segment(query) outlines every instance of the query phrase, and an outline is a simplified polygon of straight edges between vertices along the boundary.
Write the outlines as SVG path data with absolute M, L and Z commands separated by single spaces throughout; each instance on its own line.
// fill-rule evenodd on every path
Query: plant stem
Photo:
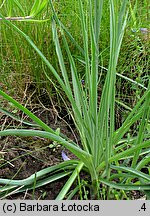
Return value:
M 31 19 L 34 17 L 30 16 L 25 16 L 27 17 L 5 17 L 6 20 L 18 20 L 16 21 L 20 20 L 24 20 Z M 0 20 L 3 20 L 3 18 L 0 18 Z
M 93 181 L 92 182 L 91 189 L 90 190 L 91 196 L 91 200 L 99 200 L 100 196 L 99 195 L 99 183 L 97 179 Z

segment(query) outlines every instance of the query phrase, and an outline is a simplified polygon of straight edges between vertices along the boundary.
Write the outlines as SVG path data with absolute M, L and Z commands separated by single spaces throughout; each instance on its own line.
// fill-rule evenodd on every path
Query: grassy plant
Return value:
M 30 84 L 36 86 L 36 88 L 40 93 L 40 88 L 47 88 L 48 92 L 51 87 L 48 81 L 45 80 L 45 75 L 41 71 L 45 70 L 48 75 L 53 78 L 52 74 L 46 66 L 47 65 L 42 66 L 42 62 L 40 58 L 25 40 L 20 40 L 19 35 L 14 33 L 11 28 L 4 24 L 3 20 L 0 20 L 1 24 L 0 41 L 1 46 L 0 53 L 2 64 L 0 64 L 0 68 L 1 72 L 0 82 L 4 84 L 5 87 L 11 89 L 15 89 L 15 91 L 12 90 L 11 95 L 15 96 L 16 92 L 21 97 L 26 88 L 30 86 Z M 33 8 L 35 11 L 35 6 L 40 4 L 41 1 L 34 1 L 34 8 L 33 6 L 33 2 L 26 1 L 11 1 L 10 8 L 12 5 L 11 11 L 10 18 L 14 17 L 19 18 L 30 17 L 30 20 L 22 19 L 24 20 L 11 20 L 16 24 L 18 28 L 22 29 L 27 35 L 31 37 L 33 41 L 47 58 L 48 58 L 55 67 L 59 69 L 54 49 L 54 45 L 52 41 L 51 20 L 52 14 L 46 4 L 40 14 L 33 13 Z M 67 26 L 70 30 L 74 29 L 79 30 L 76 13 L 77 7 L 74 12 L 73 19 L 69 20 L 69 15 L 73 15 L 70 11 L 74 3 L 71 5 L 70 1 L 61 2 L 63 3 L 56 4 L 58 11 L 64 12 L 65 16 L 60 14 L 61 18 L 67 21 Z M 0 7 L 0 13 L 5 17 L 9 17 L 9 6 L 8 1 L 3 1 L 3 3 Z M 22 6 L 18 7 L 14 2 L 18 2 Z M 78 36 L 74 33 L 75 38 Z M 74 45 L 72 49 L 76 49 Z M 16 90 L 15 86 L 19 86 Z M 23 57 L 26 56 L 26 58 Z
M 128 1 L 124 0 L 118 8 L 116 1 L 109 0 L 110 10 L 110 51 L 108 68 L 100 100 L 98 100 L 99 93 L 98 89 L 101 82 L 99 67 L 99 43 L 101 22 L 103 10 L 103 1 L 96 0 L 94 1 L 89 0 L 85 9 L 81 0 L 79 0 L 80 17 L 83 45 L 81 49 L 84 58 L 85 66 L 84 79 L 85 85 L 83 88 L 76 63 L 70 49 L 67 37 L 69 36 L 73 43 L 80 48 L 80 44 L 76 42 L 59 19 L 56 13 L 51 0 L 49 2 L 53 13 L 52 26 L 53 39 L 61 73 L 60 75 L 49 61 L 28 36 L 15 25 L 5 19 L 5 23 L 11 27 L 23 37 L 24 37 L 31 46 L 38 54 L 43 61 L 51 71 L 70 102 L 71 106 L 70 112 L 80 136 L 81 142 L 80 146 L 66 138 L 63 134 L 59 134 L 44 123 L 31 112 L 1 90 L 0 95 L 5 99 L 9 101 L 31 118 L 42 130 L 30 130 L 14 129 L 4 130 L 0 132 L 0 136 L 6 136 L 10 135 L 21 136 L 36 136 L 50 139 L 61 144 L 77 156 L 78 160 L 70 160 L 45 169 L 26 179 L 22 180 L 0 179 L 0 184 L 6 184 L 6 186 L 0 188 L 1 192 L 16 190 L 21 191 L 27 189 L 35 188 L 70 174 L 70 177 L 58 195 L 56 199 L 63 199 L 83 168 L 90 174 L 91 180 L 90 191 L 91 199 L 98 199 L 102 198 L 99 184 L 106 185 L 106 199 L 110 199 L 111 188 L 115 188 L 121 190 L 142 190 L 149 194 L 150 188 L 150 176 L 142 172 L 141 168 L 149 164 L 150 143 L 149 139 L 150 135 L 147 129 L 150 113 L 150 82 L 148 85 L 141 98 L 139 98 L 135 106 L 129 113 L 127 117 L 119 128 L 115 131 L 115 120 L 116 70 L 120 49 L 127 21 L 128 13 L 126 9 Z M 130 137 L 126 139 L 126 135 L 134 124 L 137 127 L 136 136 L 132 136 L 132 132 L 130 132 Z M 69 72 L 65 65 L 66 53 L 70 65 Z M 63 51 L 60 42 L 60 36 L 63 43 Z M 45 174 L 49 174 L 49 178 L 44 178 Z M 129 159 L 129 163 L 125 164 L 127 159 Z M 47 73 L 47 79 L 51 80 Z M 116 177 L 119 182 L 115 183 Z

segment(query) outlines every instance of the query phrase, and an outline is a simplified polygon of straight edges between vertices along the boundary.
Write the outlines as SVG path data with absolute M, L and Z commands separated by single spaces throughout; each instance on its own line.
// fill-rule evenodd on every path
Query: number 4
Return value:
M 146 210 L 146 206 L 144 202 L 141 207 L 141 209 L 145 211 Z

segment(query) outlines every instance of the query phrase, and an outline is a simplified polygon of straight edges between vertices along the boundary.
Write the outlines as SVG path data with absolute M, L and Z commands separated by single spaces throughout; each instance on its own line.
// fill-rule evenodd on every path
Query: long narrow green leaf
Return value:
M 25 13 L 25 11 L 22 5 L 23 4 L 19 4 L 21 3 L 17 0 L 13 0 L 13 1 L 17 6 L 23 14 L 25 16 L 26 16 Z
M 34 17 L 35 16 L 37 15 L 44 9 L 48 2 L 48 0 L 35 0 L 31 10 L 30 12 L 30 16 Z
M 132 185 L 114 183 L 104 179 L 100 178 L 100 182 L 107 185 L 108 186 L 112 188 L 123 190 L 129 190 L 127 191 L 132 190 L 130 191 L 137 190 L 141 190 L 139 191 L 144 190 L 149 190 L 150 186 L 150 184 L 142 184 L 138 185 L 130 184 Z
M 150 182 L 150 176 L 142 172 L 130 167 L 118 166 L 110 165 L 110 167 L 116 170 L 126 171 L 127 172 L 133 174 L 138 177 L 146 180 L 149 182 Z
M 71 87 L 70 85 L 68 76 L 64 61 L 64 60 L 61 48 L 59 42 L 57 31 L 55 22 L 53 19 L 52 25 L 53 39 L 56 49 L 56 51 L 60 67 L 61 71 L 63 76 L 64 82 L 69 92 L 71 92 Z
M 60 192 L 56 198 L 56 200 L 63 200 L 70 188 L 75 180 L 79 174 L 84 164 L 81 162 L 80 161 L 76 168 L 73 172 L 69 179 L 68 180 L 65 184 Z
M 150 88 L 149 90 L 147 90 L 135 106 L 130 113 L 122 125 L 114 134 L 114 144 L 116 145 L 121 139 L 131 126 L 132 125 L 138 120 L 140 119 L 143 113 L 144 107 L 142 104 L 143 104 L 143 102 L 149 93 L 150 92 Z
M 64 44 L 68 57 L 70 63 L 72 80 L 74 97 L 75 98 L 75 102 L 77 106 L 79 111 L 77 113 L 77 109 L 72 106 L 72 107 L 74 114 L 73 119 L 75 119 L 75 124 L 79 131 L 81 137 L 83 148 L 88 152 L 90 152 L 90 147 L 86 141 L 85 136 L 85 134 L 90 143 L 91 138 L 90 129 L 89 130 L 90 124 L 90 118 L 87 111 L 88 104 L 86 95 L 83 88 L 81 86 L 82 84 L 76 67 L 75 62 L 72 55 L 67 42 L 66 38 L 64 34 L 62 34 Z M 81 121 L 79 117 L 79 112 L 81 117 L 83 116 L 84 120 L 85 121 Z
M 53 174 L 52 176 L 48 177 L 47 177 L 36 182 L 36 183 L 35 187 L 38 188 L 46 185 L 53 182 L 63 178 L 63 177 L 68 176 L 72 173 L 70 171 L 66 171 L 66 172 L 63 171 L 57 174 Z M 27 186 L 29 185 L 25 186 L 25 187 L 20 189 L 18 192 L 22 192 L 27 190 L 31 190 L 33 189 L 33 185 L 31 185 Z
M 53 13 L 53 15 L 57 24 L 63 29 L 71 41 L 77 48 L 82 54 L 83 55 L 84 55 L 84 51 L 81 47 L 76 41 L 69 31 L 67 29 L 63 24 L 58 18 L 57 13 L 56 13 L 53 5 L 52 0 L 49 0 L 49 3 Z
M 39 125 L 35 124 L 32 123 L 26 120 L 20 118 L 12 113 L 8 111 L 3 108 L 0 108 L 0 112 L 4 113 L 5 115 L 9 116 L 13 119 L 27 125 L 34 127 L 39 127 Z
M 9 101 L 20 110 L 22 111 L 27 115 L 43 129 L 46 131 L 48 131 L 54 133 L 56 132 L 54 131 L 49 127 L 42 121 L 31 112 L 25 107 L 19 103 L 14 99 L 8 95 L 0 89 L 0 95 L 4 97 L 7 101 Z
M 115 174 L 111 175 L 111 178 L 110 176 L 109 181 L 113 181 L 114 180 L 115 181 L 117 179 L 125 179 L 130 178 L 131 179 L 135 179 L 135 175 L 127 173 L 118 172 L 118 174 Z
M 139 145 L 131 147 L 131 148 L 115 155 L 111 157 L 110 156 L 109 163 L 113 163 L 112 162 L 120 160 L 124 158 L 125 157 L 126 159 L 129 155 L 133 155 L 133 153 L 140 149 L 147 148 L 149 148 L 150 146 L 150 140 L 148 140 L 144 142 L 139 144 Z M 104 166 L 105 168 L 105 161 L 103 161 L 97 168 L 98 173 Z
M 144 104 L 144 108 L 142 118 L 139 129 L 138 136 L 136 141 L 136 145 L 137 145 L 143 141 L 145 132 L 146 130 L 147 125 L 148 121 L 150 118 L 150 91 L 146 98 Z M 140 151 L 139 149 L 139 151 L 135 152 L 132 163 L 132 167 L 135 168 L 139 157 Z
M 23 130 L 12 129 L 8 130 L 0 131 L 0 136 L 6 136 L 10 135 L 21 136 L 35 136 L 44 138 L 48 138 L 49 139 L 57 142 L 63 145 L 73 153 L 84 162 L 85 166 L 86 164 L 89 169 L 91 162 L 90 157 L 91 159 L 91 155 L 87 153 L 87 152 L 83 150 L 75 144 L 73 144 L 73 142 L 66 141 L 66 140 L 62 138 L 58 135 L 50 132 L 41 131 L 37 130 Z
M 123 157 L 127 157 L 127 156 L 132 154 L 136 151 L 143 148 L 149 148 L 150 146 L 150 140 L 146 140 L 148 141 L 143 142 L 136 146 L 134 146 L 129 149 L 117 154 L 118 155 L 114 155 L 114 156 L 110 158 L 110 161 L 113 161 L 122 159 Z
M 8 185 L 6 186 L 0 186 L 0 194 L 1 194 L 8 191 L 13 190 L 14 190 L 19 186 L 15 185 Z M 4 182 L 4 184 L 5 184 L 5 183 Z
M 30 15 L 33 16 L 35 14 L 39 7 L 41 1 L 37 0 L 34 0 L 34 2 L 30 12 Z
M 98 0 L 93 3 L 95 3 L 94 8 L 95 14 L 94 18 L 96 19 L 94 21 L 94 25 L 95 37 L 96 42 L 97 46 L 99 42 L 100 31 L 101 25 L 102 13 L 104 0 Z
M 149 164 L 150 162 L 150 148 L 149 150 L 149 154 L 146 155 L 142 160 L 137 163 L 136 168 L 138 170 L 139 170 L 144 167 L 144 166 Z
M 44 169 L 37 172 L 36 173 L 36 178 L 37 180 L 41 179 L 47 175 L 52 173 L 53 175 L 53 173 L 60 172 L 62 169 L 67 171 L 67 169 L 71 169 L 71 165 L 73 170 L 78 164 L 78 161 L 74 160 L 74 161 L 69 160 L 71 161 L 65 161 L 57 165 L 52 166 Z M 10 185 L 19 186 L 24 185 L 24 186 L 26 185 L 30 185 L 34 183 L 35 174 L 32 174 L 32 175 L 25 179 L 21 180 L 5 179 L 0 178 L 0 184 Z M 2 188 L 4 187 L 0 188 L 0 192 L 5 190 L 3 189 L 6 187 Z
M 72 172 L 67 172 L 69 171 L 65 172 L 61 172 L 57 174 L 53 174 L 52 176 L 46 177 L 45 178 L 38 181 L 37 180 L 35 187 L 34 185 L 34 181 L 33 184 L 27 185 L 23 185 L 19 186 L 19 189 L 18 186 L 4 186 L 1 191 L 1 187 L 0 189 L 0 198 L 3 199 L 10 195 L 19 193 L 29 190 L 27 191 L 32 190 L 33 190 L 33 187 L 38 188 L 53 182 L 62 178 L 69 175 Z

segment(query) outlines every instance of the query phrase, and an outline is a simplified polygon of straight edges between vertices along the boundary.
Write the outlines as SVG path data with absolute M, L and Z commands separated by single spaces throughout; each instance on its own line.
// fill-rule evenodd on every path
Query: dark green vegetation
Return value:
M 71 152 L 71 160 L 57 163 L 39 171 L 24 179 L 18 181 L 19 170 L 9 178 L 0 178 L 1 189 L 0 187 L 1 198 L 17 193 L 32 190 L 33 198 L 37 188 L 65 177 L 65 184 L 56 195 L 57 199 L 72 198 L 78 193 L 81 199 L 131 199 L 129 191 L 140 191 L 149 198 L 150 194 L 150 140 L 150 95 L 148 46 L 149 42 L 148 15 L 148 1 L 114 1 L 92 0 L 80 1 L 64 1 L 58 4 L 51 1 L 35 1 L 35 5 L 21 5 L 17 0 L 16 8 L 6 4 L 1 7 L 1 36 L 1 76 L 0 80 L 1 86 L 0 93 L 2 124 L 0 136 L 25 136 L 34 138 L 39 137 L 38 145 L 42 152 L 44 147 L 40 144 L 39 140 L 43 139 L 45 143 L 45 149 L 54 148 L 61 154 L 60 144 Z M 44 111 L 55 115 L 55 121 L 64 120 L 71 132 L 71 136 L 61 125 L 57 127 L 50 124 L 49 114 L 38 115 Z M 4 153 L 5 145 L 2 147 L 2 162 L 1 167 L 7 166 L 11 161 L 5 159 Z M 16 17 L 16 13 L 27 18 L 22 21 L 10 21 L 8 17 Z M 13 120 L 13 126 L 4 115 L 22 123 L 18 125 Z M 46 142 L 48 140 L 53 141 L 52 144 Z M 55 152 L 50 153 L 56 156 Z

